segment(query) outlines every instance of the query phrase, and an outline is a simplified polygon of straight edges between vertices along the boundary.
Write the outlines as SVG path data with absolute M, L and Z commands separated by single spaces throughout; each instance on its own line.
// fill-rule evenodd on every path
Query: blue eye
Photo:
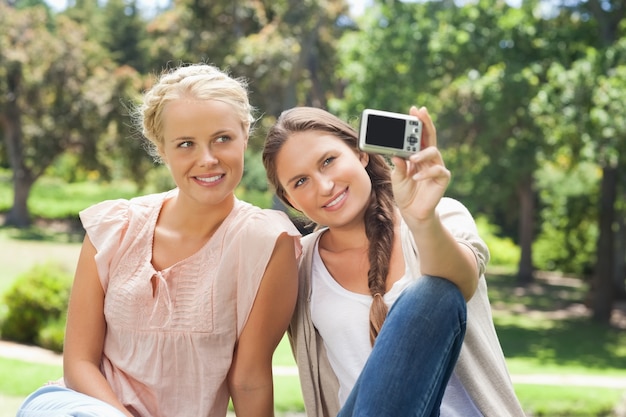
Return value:
M 221 136 L 215 139 L 217 143 L 222 143 L 230 141 L 232 139 L 228 136 Z
M 323 166 L 325 166 L 331 163 L 335 158 L 336 157 L 330 157 L 326 158 L 323 162 Z
M 188 148 L 192 146 L 193 144 L 193 142 L 191 141 L 183 141 L 179 143 L 178 147 L 183 148 Z
M 306 180 L 306 177 L 305 179 L 304 177 L 299 179 L 295 182 L 294 187 L 298 187 L 303 184 Z

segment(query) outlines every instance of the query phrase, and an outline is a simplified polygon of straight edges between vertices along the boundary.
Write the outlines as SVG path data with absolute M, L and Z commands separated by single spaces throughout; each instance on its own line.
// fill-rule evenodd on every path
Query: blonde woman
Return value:
M 138 108 L 138 121 L 155 154 L 169 169 L 177 187 L 168 192 L 125 200 L 105 201 L 80 213 L 86 234 L 76 273 L 69 306 L 64 355 L 64 386 L 54 385 L 43 387 L 25 400 L 17 416 L 110 416 L 161 417 L 183 416 L 224 417 L 231 396 L 237 416 L 273 416 L 272 355 L 288 324 L 295 304 L 297 291 L 296 260 L 300 252 L 299 233 L 283 213 L 258 208 L 237 199 L 233 193 L 243 176 L 244 156 L 253 119 L 245 82 L 232 78 L 212 65 L 198 64 L 167 70 L 144 96 L 143 104 Z

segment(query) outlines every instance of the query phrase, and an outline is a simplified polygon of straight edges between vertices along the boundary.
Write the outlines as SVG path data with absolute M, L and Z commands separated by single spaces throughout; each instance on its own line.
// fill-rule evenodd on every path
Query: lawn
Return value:
M 494 320 L 501 344 L 507 360 L 507 365 L 512 375 L 523 375 L 544 374 L 556 376 L 574 375 L 579 376 L 608 376 L 626 378 L 626 330 L 597 324 L 589 320 L 589 314 L 582 303 L 586 290 L 586 285 L 575 279 L 566 279 L 553 276 L 547 277 L 541 274 L 536 283 L 524 288 L 515 287 L 512 276 L 489 274 L 489 292 L 494 314 Z M 534 417 L 575 417 L 612 416 L 612 410 L 626 398 L 624 389 L 592 386 L 570 386 L 515 384 L 515 390 L 525 410 Z
M 579 280 L 563 279 L 549 280 L 541 278 L 537 283 L 526 288 L 516 288 L 513 277 L 493 272 L 488 275 L 489 290 L 494 312 L 494 321 L 512 374 L 591 375 L 604 375 L 626 377 L 626 331 L 591 323 L 581 302 L 587 289 Z M 607 416 L 625 394 L 621 389 L 594 387 L 516 384 L 515 389 L 524 407 L 533 417 L 588 416 Z M 24 232 L 0 227 L 0 263 L 3 267 L 0 277 L 0 292 L 4 292 L 18 275 L 35 264 L 55 260 L 73 272 L 80 248 L 80 243 L 71 243 L 59 236 L 34 229 Z M 0 358 L 0 368 L 4 377 L 0 383 L 0 409 L 12 411 L 21 398 L 44 382 L 60 374 L 60 368 L 31 364 Z M 275 365 L 290 372 L 276 372 L 276 411 L 294 411 L 303 409 L 298 379 L 293 373 L 293 360 L 286 338 L 275 353 Z M 0 412 L 0 417 L 12 415 Z
M 0 358 L 0 367 L 4 377 L 0 379 L 0 417 L 13 417 L 23 398 L 47 382 L 59 378 L 62 374 L 62 366 L 30 363 L 12 359 Z M 276 412 L 300 411 L 304 408 L 297 375 L 292 372 L 294 364 L 288 342 L 286 337 L 279 346 L 275 354 L 274 362 L 277 369 L 274 382 L 277 400 L 276 405 Z M 290 372 L 280 372 L 285 369 Z M 10 375 L 16 377 L 6 377 Z

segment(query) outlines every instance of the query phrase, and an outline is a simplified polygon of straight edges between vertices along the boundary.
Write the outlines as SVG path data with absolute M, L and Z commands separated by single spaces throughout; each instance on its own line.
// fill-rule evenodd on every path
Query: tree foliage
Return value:
M 535 266 L 593 276 L 594 297 L 591 305 L 599 320 L 606 320 L 613 300 L 623 288 L 626 265 L 625 117 L 626 39 L 624 35 L 626 0 L 551 1 L 523 0 L 520 7 L 511 7 L 503 0 L 407 2 L 398 0 L 373 0 L 362 16 L 352 16 L 345 0 L 279 0 L 275 1 L 173 0 L 160 10 L 139 10 L 137 0 L 75 1 L 63 12 L 53 14 L 41 0 L 20 0 L 0 5 L 0 166 L 10 166 L 14 176 L 16 202 L 8 219 L 15 224 L 27 224 L 27 198 L 30 185 L 64 154 L 63 164 L 75 160 L 81 170 L 101 179 L 131 177 L 141 188 L 164 182 L 143 150 L 129 114 L 137 94 L 147 88 L 162 68 L 190 62 L 210 62 L 248 79 L 259 118 L 247 157 L 250 162 L 241 187 L 247 193 L 267 192 L 258 154 L 266 128 L 283 109 L 299 105 L 323 106 L 356 125 L 361 111 L 365 107 L 404 112 L 413 104 L 427 106 L 436 123 L 440 147 L 453 176 L 448 195 L 461 199 L 473 212 L 489 219 L 504 238 L 511 239 L 522 248 L 518 274 L 521 283 L 531 282 Z

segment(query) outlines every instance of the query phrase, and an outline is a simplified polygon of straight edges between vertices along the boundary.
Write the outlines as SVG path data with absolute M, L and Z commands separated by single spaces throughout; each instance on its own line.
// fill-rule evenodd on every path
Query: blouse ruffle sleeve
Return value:
M 238 221 L 232 223 L 224 254 L 226 258 L 234 261 L 233 265 L 236 271 L 233 275 L 239 277 L 237 284 L 237 313 L 238 335 L 242 330 L 248 317 L 266 268 L 272 255 L 278 237 L 285 233 L 294 238 L 294 256 L 298 259 L 301 253 L 300 234 L 298 230 L 284 213 L 278 211 L 266 209 L 262 210 L 249 205 L 238 217 Z
M 89 238 L 97 251 L 95 259 L 100 280 L 105 291 L 108 285 L 109 270 L 112 258 L 117 255 L 120 250 L 120 244 L 129 223 L 129 211 L 130 201 L 122 199 L 115 200 L 107 200 L 89 207 L 79 213 L 80 218 L 84 228 Z

